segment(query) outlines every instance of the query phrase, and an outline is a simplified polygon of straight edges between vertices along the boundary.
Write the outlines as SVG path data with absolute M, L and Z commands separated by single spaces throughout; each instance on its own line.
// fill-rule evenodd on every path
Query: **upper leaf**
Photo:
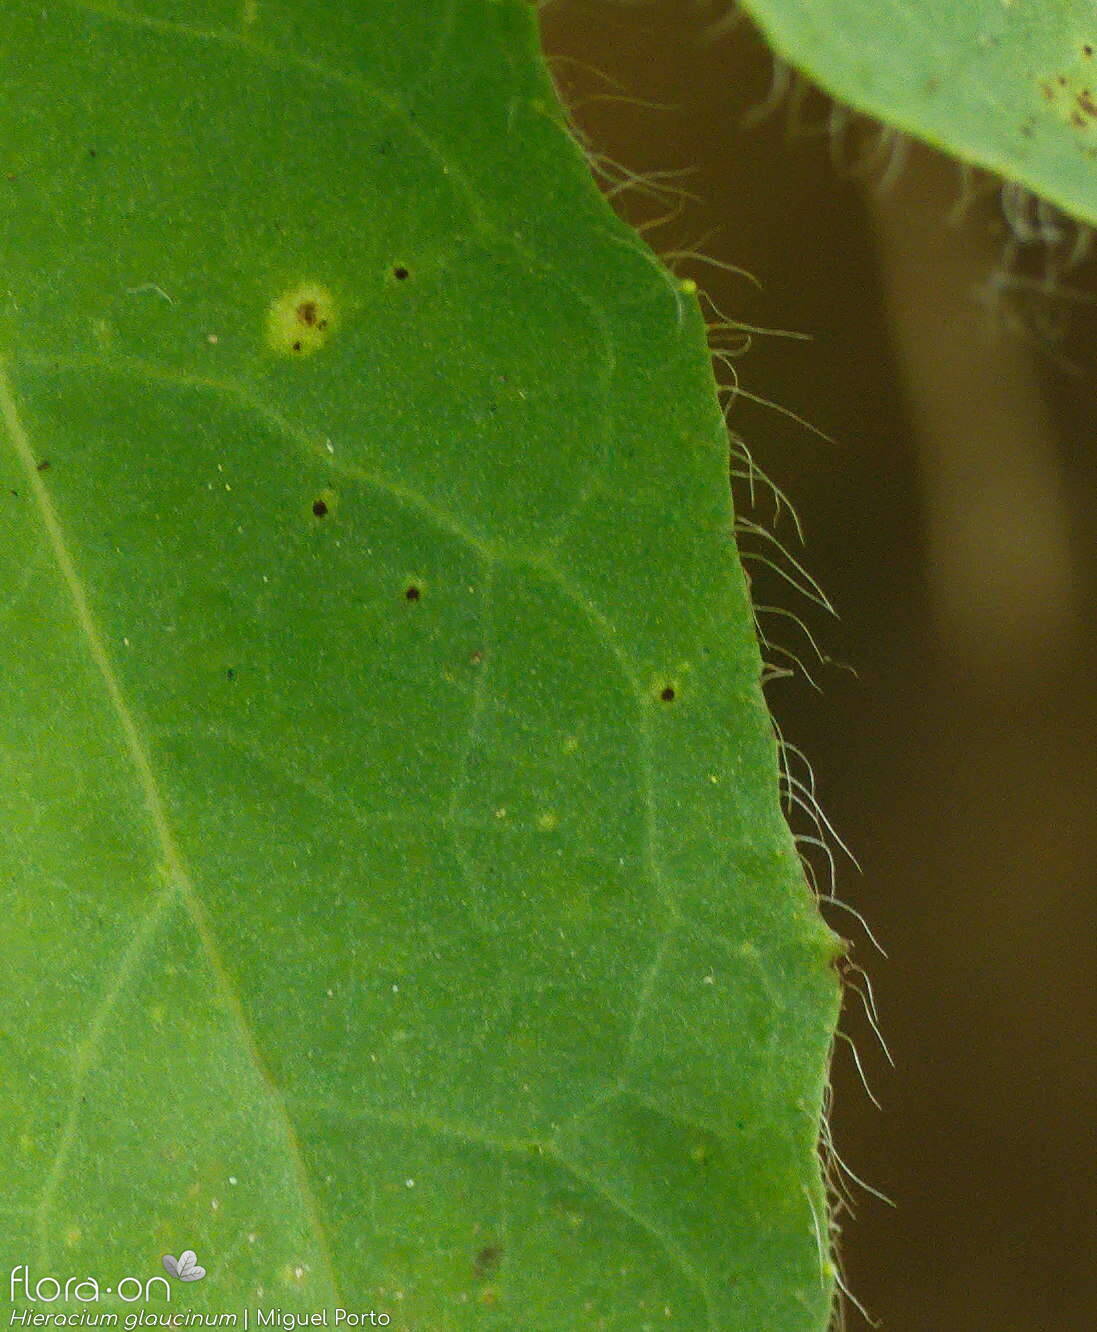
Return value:
M 964 160 L 1019 183 L 1091 225 L 1097 225 L 1097 16 L 1090 0 L 1059 0 L 1055 3 L 1027 3 L 1023 0 L 851 0 L 743 0 L 743 6 L 763 29 L 776 51 L 840 100 Z

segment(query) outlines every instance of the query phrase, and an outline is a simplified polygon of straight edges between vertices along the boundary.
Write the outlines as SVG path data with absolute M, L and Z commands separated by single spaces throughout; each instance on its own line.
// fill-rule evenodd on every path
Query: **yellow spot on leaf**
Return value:
M 336 324 L 335 304 L 331 292 L 325 287 L 314 282 L 303 282 L 289 289 L 273 301 L 268 308 L 266 320 L 267 345 L 276 353 L 293 358 L 303 358 L 313 354 L 325 346 Z

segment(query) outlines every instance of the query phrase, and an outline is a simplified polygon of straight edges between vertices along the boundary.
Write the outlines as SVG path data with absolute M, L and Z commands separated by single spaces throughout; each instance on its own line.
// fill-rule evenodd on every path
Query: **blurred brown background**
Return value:
M 851 1169 L 896 1201 L 894 1210 L 858 1189 L 857 1219 L 841 1218 L 847 1284 L 884 1328 L 993 1332 L 1097 1330 L 1097 1136 L 1094 1131 L 1095 910 L 1097 597 L 1097 259 L 1062 276 L 1058 295 L 1041 290 L 1048 249 L 1036 244 L 993 303 L 986 298 L 1008 242 L 994 186 L 965 192 L 959 168 L 920 147 L 859 177 L 848 170 L 874 147 L 869 126 L 829 133 L 829 103 L 816 95 L 782 105 L 745 128 L 742 117 L 764 105 L 774 68 L 762 42 L 746 22 L 717 37 L 709 28 L 721 5 L 558 0 L 542 9 L 542 26 L 559 84 L 591 146 L 638 174 L 693 169 L 669 181 L 698 197 L 666 201 L 623 189 L 616 206 L 636 223 L 681 210 L 646 236 L 660 253 L 700 245 L 707 255 L 751 271 L 763 288 L 703 263 L 677 262 L 731 319 L 811 333 L 812 342 L 760 337 L 735 364 L 744 388 L 803 414 L 835 440 L 829 444 L 778 413 L 739 399 L 729 418 L 762 467 L 794 498 L 808 536 L 802 558 L 838 609 L 837 622 L 753 564 L 755 598 L 799 612 L 825 652 L 857 670 L 817 662 L 795 624 L 768 621 L 775 642 L 802 654 L 823 694 L 799 678 L 775 680 L 766 691 L 785 734 L 811 757 L 824 810 L 861 861 L 863 874 L 840 862 L 838 892 L 862 912 L 890 955 L 880 959 L 852 917 L 827 910 L 870 974 L 896 1070 L 890 1070 L 852 994 L 844 1018 L 883 1109 L 870 1104 L 843 1043 L 835 1051 L 834 1140 Z M 791 547 L 796 533 L 785 519 L 777 531 Z

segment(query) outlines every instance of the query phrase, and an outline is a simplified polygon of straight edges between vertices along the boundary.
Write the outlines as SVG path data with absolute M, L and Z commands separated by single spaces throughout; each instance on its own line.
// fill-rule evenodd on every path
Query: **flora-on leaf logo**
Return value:
M 163 1255 L 162 1262 L 164 1267 L 170 1275 L 184 1282 L 190 1282 L 202 1279 L 206 1274 L 206 1269 L 197 1264 L 196 1253 L 192 1250 L 184 1250 L 177 1259 L 170 1254 Z

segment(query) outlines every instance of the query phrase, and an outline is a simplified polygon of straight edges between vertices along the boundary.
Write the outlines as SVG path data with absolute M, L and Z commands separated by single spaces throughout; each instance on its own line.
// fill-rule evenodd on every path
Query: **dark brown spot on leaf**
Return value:
M 477 1278 L 486 1279 L 492 1276 L 498 1271 L 503 1255 L 502 1247 L 497 1245 L 489 1245 L 480 1249 L 475 1256 L 474 1263 L 474 1268 Z

